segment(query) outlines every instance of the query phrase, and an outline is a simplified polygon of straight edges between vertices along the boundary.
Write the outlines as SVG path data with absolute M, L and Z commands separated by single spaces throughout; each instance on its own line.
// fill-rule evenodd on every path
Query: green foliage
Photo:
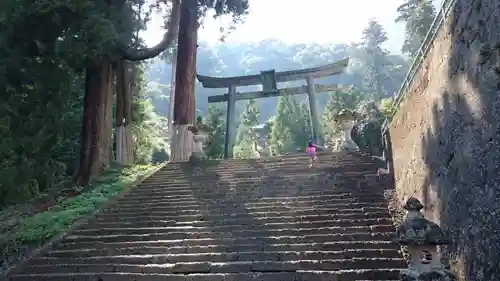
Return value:
M 89 43 L 76 48 L 77 43 L 74 35 L 86 36 L 91 40 L 94 36 L 91 30 L 103 23 L 88 20 L 88 15 L 93 6 L 91 1 L 72 2 L 68 1 L 49 2 L 45 1 L 1 1 L 0 6 L 0 24 L 3 28 L 0 37 L 2 44 L 0 51 L 0 85 L 2 92 L 0 99 L 0 131 L 2 137 L 0 141 L 0 204 L 27 199 L 58 185 L 64 177 L 75 156 L 79 139 L 77 131 L 81 129 L 81 110 L 83 83 L 80 71 L 86 57 L 100 47 Z M 74 20 L 79 17 L 82 23 L 88 24 L 89 30 L 82 30 L 76 26 Z
M 236 157 L 241 158 L 251 158 L 256 156 L 256 152 L 255 147 L 256 143 L 253 136 L 252 129 L 255 125 L 256 127 L 259 123 L 259 119 L 260 111 L 254 99 L 250 99 L 247 103 L 244 110 L 239 119 L 239 124 L 236 139 L 235 149 L 234 153 Z
M 237 145 L 243 141 L 248 135 L 251 128 L 259 124 L 259 120 L 260 110 L 256 104 L 255 100 L 251 99 L 246 103 L 245 109 L 242 113 L 239 118 L 239 122 L 236 139 L 236 143 Z
M 398 90 L 402 81 L 407 73 L 408 65 L 406 58 L 400 55 L 387 53 L 382 60 L 377 60 L 372 63 L 371 57 L 362 44 L 353 45 L 341 44 L 316 44 L 312 43 L 302 44 L 295 44 L 287 43 L 277 40 L 265 40 L 258 42 L 237 43 L 212 45 L 202 41 L 199 42 L 197 61 L 197 71 L 204 75 L 221 77 L 238 75 L 257 74 L 266 69 L 275 69 L 279 71 L 321 66 L 350 56 L 350 61 L 348 71 L 338 75 L 323 78 L 316 83 L 327 84 L 338 84 L 343 86 L 352 85 L 356 88 L 362 90 L 363 82 L 369 67 L 374 63 L 383 65 L 379 68 L 387 75 L 380 75 L 380 83 L 386 91 L 385 98 Z M 148 71 L 148 80 L 167 86 L 171 84 L 171 67 L 163 60 L 153 61 Z M 255 99 L 260 109 L 260 115 L 259 124 L 263 123 L 270 119 L 276 112 L 278 98 Z M 196 108 L 206 113 L 208 109 L 207 97 L 222 94 L 221 89 L 211 89 L 203 88 L 201 84 L 196 83 Z M 328 94 L 318 93 L 316 98 L 319 112 L 323 111 L 328 98 Z M 245 103 L 236 102 L 236 117 L 244 111 Z M 299 103 L 307 99 L 307 95 L 294 96 Z M 166 108 L 163 102 L 154 103 L 156 108 Z M 237 88 L 241 91 L 247 91 L 242 88 Z M 366 88 L 370 89 L 366 84 Z
M 350 88 L 345 90 L 329 93 L 329 98 L 326 105 L 325 109 L 323 113 L 323 125 L 325 137 L 326 144 L 329 146 L 333 146 L 340 138 L 342 133 L 342 129 L 339 122 L 336 122 L 337 117 L 342 110 L 348 110 L 355 111 L 363 100 L 364 98 L 363 93 L 353 88 Z
M 379 107 L 381 112 L 386 118 L 391 119 L 396 109 L 394 106 L 394 100 L 391 98 L 385 98 L 387 99 L 383 99 L 380 101 L 380 105 Z
M 31 1 L 1 1 L 0 6 L 0 24 L 2 28 L 0 35 L 0 86 L 3 94 L 0 98 L 0 164 L 0 204 L 10 203 L 27 199 L 62 185 L 75 170 L 79 155 L 80 132 L 82 127 L 83 98 L 84 88 L 84 71 L 87 61 L 105 55 L 116 57 L 116 46 L 131 44 L 133 34 L 143 27 L 141 16 L 136 12 L 143 1 L 130 1 L 121 9 L 99 5 L 92 1 L 45 0 Z M 140 145 L 151 142 L 140 137 L 159 131 L 136 124 L 136 131 Z M 138 108 L 148 108 L 142 105 Z
M 67 166 L 71 164 L 75 156 L 79 139 L 78 132 L 81 128 L 82 78 L 68 66 L 64 59 L 54 56 L 48 56 L 40 59 L 21 57 L 14 63 L 12 58 L 2 58 L 0 64 L 5 67 L 0 69 L 0 76 L 5 78 L 0 85 L 4 89 L 0 99 L 0 133 L 2 137 L 0 141 L 0 203 L 12 202 L 29 198 L 58 184 L 67 172 Z M 19 62 L 23 67 L 13 67 L 12 62 L 17 66 Z
M 30 245 L 38 245 L 46 241 L 52 237 L 65 231 L 77 220 L 94 212 L 110 199 L 118 195 L 126 189 L 130 187 L 133 182 L 153 169 L 155 167 L 143 165 L 139 165 L 129 168 L 115 170 L 111 170 L 103 176 L 101 180 L 86 191 L 77 196 L 66 200 L 46 211 L 35 215 L 22 218 L 18 218 L 20 221 L 17 226 L 12 229 L 7 233 L 1 236 L 0 243 L 0 251 L 5 254 L 14 251 L 21 246 Z M 0 213 L 0 217 L 4 217 L 9 214 L 13 215 L 12 208 L 4 210 Z
M 169 107 L 170 101 L 170 89 L 171 91 L 170 85 L 164 85 L 153 81 L 147 83 L 147 95 L 151 100 L 154 107 L 154 111 L 161 116 L 168 117 L 170 106 Z
M 308 142 L 312 140 L 312 127 L 310 115 L 310 111 L 309 104 L 308 100 L 306 100 L 301 102 L 299 106 L 299 110 L 297 120 L 296 132 L 295 137 L 295 143 L 298 149 L 305 147 Z M 323 135 L 323 130 L 316 133 L 321 136 Z M 321 125 L 321 120 L 319 120 L 319 121 Z
M 357 122 L 357 123 L 351 132 L 351 137 L 356 143 L 359 147 L 362 152 L 367 153 L 374 155 L 379 155 L 382 151 L 382 144 L 381 127 L 385 119 L 385 117 L 378 107 L 376 103 L 372 102 L 364 102 L 359 106 L 357 111 L 360 116 L 363 116 L 363 119 Z
M 391 64 L 387 58 L 388 52 L 382 48 L 382 44 L 386 42 L 388 38 L 384 29 L 376 20 L 370 20 L 367 27 L 363 30 L 363 40 L 361 44 L 365 62 L 365 73 L 362 82 L 363 91 L 369 100 L 374 101 L 387 96 L 389 93 L 384 81 L 390 80 L 388 68 Z
M 137 163 L 141 163 L 143 164 L 152 162 L 153 158 L 155 154 L 155 161 L 164 160 L 165 157 L 160 155 L 166 151 L 168 138 L 168 119 L 157 114 L 154 109 L 150 95 L 146 87 L 146 84 L 143 65 L 137 65 L 137 74 L 135 84 L 136 86 L 133 94 L 132 107 L 132 122 L 131 122 L 133 133 L 136 139 L 135 159 Z
M 293 96 L 289 95 L 279 96 L 276 111 L 276 116 L 272 123 L 270 138 L 270 145 L 276 153 L 280 153 L 293 152 L 304 148 L 311 139 L 311 128 L 309 124 L 309 109 L 307 104 L 300 106 Z
M 210 133 L 210 137 L 208 143 L 205 148 L 205 152 L 208 157 L 214 159 L 221 159 L 224 154 L 224 146 L 225 138 L 224 140 L 225 132 L 225 121 L 224 119 L 225 115 L 224 111 L 220 108 L 212 105 L 213 106 L 209 106 L 208 113 L 205 119 L 208 126 L 214 130 Z
M 382 148 L 381 130 L 382 120 L 369 118 L 358 122 L 351 132 L 351 137 L 353 141 L 357 144 L 361 152 L 368 153 L 374 155 L 380 155 Z
M 132 121 L 132 127 L 133 133 L 136 138 L 136 143 L 135 158 L 136 162 L 144 164 L 149 163 L 152 161 L 153 154 L 166 150 L 168 123 L 167 119 L 158 115 L 153 111 L 153 107 L 151 101 L 148 99 L 141 99 L 140 97 L 136 97 L 133 104 L 135 108 L 135 112 L 140 113 L 141 119 Z
M 434 6 L 431 0 L 406 0 L 403 4 L 398 7 L 397 11 L 399 15 L 395 21 L 398 22 L 404 22 L 405 26 L 405 39 L 401 51 L 411 57 L 414 57 L 418 51 L 426 35 L 430 28 L 436 13 Z
M 362 45 L 368 50 L 375 52 L 379 52 L 381 49 L 381 45 L 388 40 L 386 32 L 380 23 L 374 19 L 370 19 L 367 26 L 362 33 Z

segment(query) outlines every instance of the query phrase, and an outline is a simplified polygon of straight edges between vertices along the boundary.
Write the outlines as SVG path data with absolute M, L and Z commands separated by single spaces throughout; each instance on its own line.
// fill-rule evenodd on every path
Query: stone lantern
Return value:
M 212 130 L 209 126 L 203 123 L 201 116 L 198 116 L 197 119 L 196 124 L 188 127 L 188 129 L 193 135 L 194 146 L 193 151 L 190 157 L 190 160 L 202 160 L 206 159 L 206 155 L 203 149 L 203 144 L 209 140 L 209 132 Z
M 351 136 L 351 132 L 356 123 L 357 116 L 356 112 L 350 110 L 342 109 L 337 115 L 335 121 L 341 125 L 343 131 L 342 142 L 340 145 L 339 149 L 342 151 L 354 152 L 358 152 L 359 148 L 357 144 L 352 140 Z
M 409 264 L 407 269 L 401 271 L 400 276 L 400 280 L 405 281 L 456 281 L 455 277 L 446 269 L 441 262 L 438 252 L 438 246 L 448 244 L 449 240 L 445 238 L 442 229 L 436 224 L 424 218 L 424 216 L 421 212 L 423 205 L 418 199 L 411 197 L 407 201 L 404 207 L 407 211 L 406 218 L 402 225 L 397 228 L 397 236 L 396 241 L 399 245 L 406 246 L 410 259 Z

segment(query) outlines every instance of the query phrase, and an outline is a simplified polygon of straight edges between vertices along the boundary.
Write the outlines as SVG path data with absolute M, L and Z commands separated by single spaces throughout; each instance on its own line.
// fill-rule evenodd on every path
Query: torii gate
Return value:
M 259 74 L 251 75 L 228 77 L 210 77 L 197 74 L 197 78 L 205 88 L 228 88 L 228 94 L 207 97 L 209 103 L 224 102 L 228 102 L 227 109 L 226 131 L 224 153 L 225 158 L 232 158 L 236 127 L 235 106 L 236 101 L 250 99 L 282 96 L 286 94 L 293 95 L 308 94 L 312 127 L 313 140 L 317 143 L 321 143 L 318 134 L 320 125 L 319 120 L 319 115 L 316 102 L 315 93 L 328 92 L 340 89 L 338 85 L 333 84 L 327 85 L 314 84 L 314 78 L 318 78 L 335 75 L 343 73 L 348 65 L 349 58 L 344 59 L 327 65 L 318 67 L 298 70 L 294 70 L 278 72 L 274 70 L 263 71 Z M 285 82 L 299 80 L 306 80 L 306 85 L 300 87 L 296 87 L 277 89 L 277 82 Z M 262 84 L 263 91 L 236 93 L 236 87 L 241 86 L 248 86 Z

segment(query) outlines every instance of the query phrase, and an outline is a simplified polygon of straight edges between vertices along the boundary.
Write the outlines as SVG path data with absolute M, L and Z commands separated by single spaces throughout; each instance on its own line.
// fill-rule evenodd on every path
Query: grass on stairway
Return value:
M 98 180 L 79 194 L 73 197 L 64 197 L 61 201 L 56 203 L 46 210 L 37 213 L 21 212 L 17 210 L 21 206 L 12 206 L 0 211 L 0 245 L 1 261 L 0 266 L 4 269 L 5 263 L 20 258 L 15 256 L 22 255 L 39 246 L 45 243 L 51 238 L 67 231 L 76 221 L 92 214 L 101 207 L 109 200 L 119 195 L 134 184 L 138 180 L 159 166 L 149 165 L 137 165 L 132 167 L 111 170 L 106 173 Z M 29 203 L 25 203 L 22 208 L 29 209 Z

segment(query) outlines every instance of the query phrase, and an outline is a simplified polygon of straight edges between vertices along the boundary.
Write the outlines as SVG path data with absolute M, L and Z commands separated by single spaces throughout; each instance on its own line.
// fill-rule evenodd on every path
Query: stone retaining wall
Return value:
M 500 42 L 500 0 L 457 0 L 457 4 L 440 30 L 427 56 L 410 87 L 405 100 L 396 114 L 389 128 L 391 137 L 396 188 L 401 201 L 410 196 L 418 197 L 425 206 L 425 213 L 428 218 L 442 225 L 454 242 L 448 249 L 447 254 L 459 280 L 479 281 L 488 280 L 500 280 L 500 92 L 500 76 L 496 65 L 500 63 L 500 56 L 497 50 Z

